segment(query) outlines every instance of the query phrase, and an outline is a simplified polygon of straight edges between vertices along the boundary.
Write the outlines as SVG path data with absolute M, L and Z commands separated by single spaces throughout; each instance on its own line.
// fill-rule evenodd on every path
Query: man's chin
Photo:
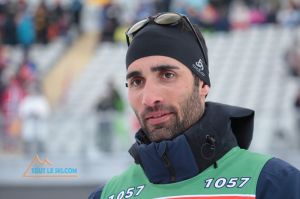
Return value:
M 147 132 L 147 137 L 148 137 L 150 141 L 158 142 L 164 140 L 172 139 L 174 136 L 170 130 L 170 129 L 163 127 L 161 128 L 156 128 L 149 131 L 145 131 Z

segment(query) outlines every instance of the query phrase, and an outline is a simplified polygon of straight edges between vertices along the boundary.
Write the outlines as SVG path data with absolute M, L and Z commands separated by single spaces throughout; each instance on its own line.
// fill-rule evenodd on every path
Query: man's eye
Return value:
M 169 79 L 175 77 L 175 74 L 170 72 L 166 72 L 162 74 L 162 77 L 166 79 Z
M 143 80 L 141 79 L 134 79 L 130 81 L 130 87 L 136 87 L 140 86 L 143 82 Z

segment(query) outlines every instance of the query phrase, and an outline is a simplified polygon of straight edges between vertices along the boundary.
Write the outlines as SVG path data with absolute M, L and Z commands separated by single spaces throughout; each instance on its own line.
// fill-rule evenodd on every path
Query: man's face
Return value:
M 201 81 L 199 86 L 196 86 L 194 78 L 190 70 L 180 62 L 172 58 L 164 56 L 148 56 L 135 61 L 128 67 L 127 76 L 129 101 L 138 119 L 141 126 L 151 141 L 158 141 L 166 139 L 170 139 L 184 131 L 197 121 L 203 115 L 205 98 L 210 88 L 207 85 L 203 86 L 203 82 Z

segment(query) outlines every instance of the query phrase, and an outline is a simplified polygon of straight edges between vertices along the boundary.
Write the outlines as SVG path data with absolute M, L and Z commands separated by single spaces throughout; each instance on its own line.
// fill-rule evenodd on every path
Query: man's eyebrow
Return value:
M 177 66 L 171 65 L 161 65 L 153 67 L 152 66 L 151 71 L 154 72 L 166 70 L 177 69 L 181 69 Z
M 142 75 L 141 72 L 137 71 L 131 71 L 133 72 L 129 72 L 126 76 L 126 80 L 127 80 L 135 76 L 141 76 Z
M 150 70 L 153 72 L 157 72 L 166 70 L 177 69 L 181 69 L 177 66 L 169 65 L 161 65 L 152 67 L 151 68 Z M 126 80 L 127 80 L 135 76 L 141 76 L 142 74 L 141 72 L 137 71 L 131 71 L 133 72 L 129 72 L 126 76 Z

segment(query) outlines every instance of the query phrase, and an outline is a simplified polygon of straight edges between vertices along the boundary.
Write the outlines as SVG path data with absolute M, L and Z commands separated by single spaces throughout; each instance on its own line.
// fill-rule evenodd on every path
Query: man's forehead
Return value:
M 129 66 L 127 72 L 128 73 L 135 70 L 153 70 L 153 68 L 156 68 L 162 66 L 175 66 L 179 69 L 187 69 L 187 67 L 177 60 L 173 58 L 165 56 L 148 56 L 136 60 L 132 63 Z

